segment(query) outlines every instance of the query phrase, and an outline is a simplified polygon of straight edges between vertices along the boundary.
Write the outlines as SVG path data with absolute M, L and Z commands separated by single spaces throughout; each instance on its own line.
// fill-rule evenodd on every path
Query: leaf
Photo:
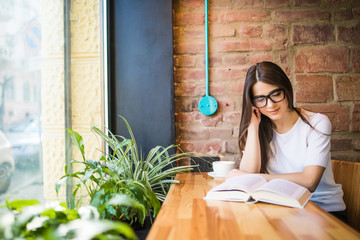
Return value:
M 127 239 L 136 239 L 136 235 L 129 225 L 119 222 L 113 222 L 104 220 L 100 221 L 90 220 L 83 220 L 79 219 L 70 222 L 63 226 L 62 230 L 66 230 L 65 235 L 73 236 L 74 239 L 96 239 L 98 236 L 106 233 L 115 236 L 123 235 Z
M 16 200 L 9 202 L 7 201 L 6 205 L 8 209 L 20 211 L 21 213 L 22 208 L 25 207 L 36 205 L 40 204 L 40 202 L 36 200 L 32 199 L 24 199 L 22 200 Z
M 64 176 L 60 178 L 57 182 L 55 186 L 56 193 L 58 194 L 58 192 L 62 184 L 66 181 L 68 177 L 66 176 Z
M 71 129 L 66 129 L 68 130 L 68 134 L 70 135 L 74 145 L 80 150 L 82 156 L 84 161 L 85 161 L 85 154 L 84 149 L 83 140 L 82 136 L 75 131 L 74 131 Z
M 89 169 L 91 170 L 87 170 L 85 173 L 84 177 L 82 179 L 83 182 L 87 181 L 94 173 L 97 169 Z

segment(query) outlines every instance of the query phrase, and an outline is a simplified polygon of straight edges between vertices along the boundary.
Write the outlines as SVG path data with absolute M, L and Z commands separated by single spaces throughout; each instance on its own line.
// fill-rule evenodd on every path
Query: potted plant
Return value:
M 76 163 L 85 166 L 80 170 L 72 173 L 68 172 L 68 165 L 65 166 L 65 175 L 60 178 L 56 185 L 56 191 L 58 191 L 61 185 L 69 178 L 78 180 L 75 184 L 71 199 L 71 204 L 70 208 L 74 208 L 81 203 L 81 199 L 77 195 L 79 189 L 83 187 L 90 198 L 90 205 L 96 207 L 99 211 L 101 218 L 127 222 L 133 225 L 138 223 L 142 226 L 147 216 L 152 220 L 157 214 L 171 184 L 177 182 L 173 177 L 178 173 L 192 170 L 193 166 L 176 166 L 178 160 L 190 157 L 190 154 L 179 151 L 173 154 L 169 154 L 169 150 L 174 149 L 179 150 L 178 145 L 172 145 L 167 147 L 157 146 L 150 150 L 145 157 L 140 153 L 132 131 L 126 119 L 122 117 L 131 137 L 127 138 L 115 135 L 109 131 L 105 132 L 94 126 L 91 128 L 94 133 L 106 142 L 110 149 L 109 153 L 105 153 L 97 160 L 92 160 L 86 159 L 84 149 L 83 138 L 76 132 L 70 129 L 68 130 L 73 142 L 81 153 L 82 161 L 73 160 L 70 164 Z M 76 198 L 80 199 L 76 202 Z
M 49 239 L 55 240 L 76 239 L 136 239 L 136 235 L 130 226 L 121 222 L 115 222 L 107 220 L 99 219 L 99 214 L 96 208 L 89 206 L 82 207 L 78 210 L 72 209 L 68 209 L 65 205 L 67 204 L 49 203 L 41 206 L 37 200 L 16 200 L 11 202 L 7 201 L 5 206 L 1 206 L 2 208 L 6 207 L 7 210 L 2 209 L 2 213 L 0 216 L 0 239 Z

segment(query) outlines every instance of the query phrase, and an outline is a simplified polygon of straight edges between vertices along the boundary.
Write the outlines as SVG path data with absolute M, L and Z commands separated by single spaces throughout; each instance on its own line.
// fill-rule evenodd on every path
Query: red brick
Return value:
M 352 10 L 353 18 L 359 20 L 360 18 L 360 7 L 356 7 L 358 8 L 353 8 Z
M 198 113 L 192 112 L 181 112 L 179 113 L 175 113 L 175 119 L 176 123 L 190 123 L 195 121 L 196 115 Z
M 324 0 L 325 3 L 331 5 L 336 6 L 334 5 L 338 5 L 342 6 L 347 3 L 351 1 L 347 0 Z
M 352 50 L 352 57 L 351 59 L 353 68 L 355 72 L 356 73 L 360 73 L 360 48 L 355 48 L 353 49 Z
M 183 29 L 182 27 L 173 26 L 173 34 L 174 42 L 176 42 L 182 37 L 182 33 Z
M 262 31 L 262 26 L 254 25 L 243 25 L 239 27 L 239 33 L 242 38 L 251 37 L 257 37 L 261 36 L 263 29 Z
M 232 129 L 230 128 L 221 128 L 217 127 L 209 130 L 210 134 L 210 139 L 231 139 L 232 137 Z
M 234 82 L 231 86 L 231 94 L 241 95 L 243 94 L 244 86 L 244 81 L 238 81 Z
M 192 55 L 175 55 L 174 59 L 174 63 L 175 67 L 194 67 L 196 62 L 196 57 Z
M 211 140 L 204 142 L 200 142 L 194 143 L 195 148 L 195 152 L 207 154 L 211 156 L 216 156 L 220 154 L 222 150 L 222 142 L 219 140 Z
M 225 86 L 224 83 L 215 81 L 212 81 L 213 77 L 212 79 L 210 75 L 209 79 L 210 81 L 209 87 L 210 89 L 209 91 L 211 95 L 215 96 L 224 95 L 225 91 L 226 84 Z M 205 86 L 204 88 L 204 95 L 205 93 Z
M 321 2 L 321 0 L 295 0 L 295 1 L 294 5 L 297 6 L 319 6 Z
M 187 8 L 190 9 L 196 9 L 204 6 L 204 1 L 198 0 L 182 0 L 180 1 L 181 3 L 181 7 Z
M 226 141 L 225 144 L 225 152 L 228 153 L 238 154 L 239 152 L 238 141 L 236 140 L 232 140 L 230 141 Z
M 205 80 L 205 69 L 191 68 L 176 68 L 174 72 L 174 78 L 175 82 L 181 82 L 191 80 Z
M 269 11 L 261 10 L 239 10 L 235 12 L 225 12 L 220 15 L 220 22 L 222 23 L 243 22 L 261 22 L 270 20 L 271 16 L 271 15 Z
M 182 142 L 179 144 L 181 149 L 185 152 L 193 152 L 194 150 L 194 145 L 191 143 L 186 142 Z
M 233 6 L 233 1 L 231 0 L 221 0 L 219 1 L 211 1 L 209 4 L 210 8 L 213 9 L 219 9 L 226 8 L 231 9 Z
M 247 69 L 228 68 L 216 68 L 214 71 L 213 75 L 212 75 L 214 79 L 218 80 L 216 81 L 225 80 L 233 80 L 240 79 L 244 77 L 245 77 Z
M 286 50 L 288 48 L 289 44 L 289 42 L 287 38 L 285 37 L 281 38 L 275 38 L 271 41 L 273 42 L 272 46 L 272 50 Z
M 256 7 L 256 8 L 264 6 L 263 5 L 262 0 L 247 0 L 245 1 L 235 1 L 235 8 L 247 8 Z
M 326 11 L 316 10 L 302 10 L 298 9 L 296 10 L 280 10 L 275 12 L 275 20 L 283 22 L 304 21 L 330 20 L 330 13 Z
M 180 37 L 187 38 L 195 39 L 197 38 L 201 38 L 203 39 L 205 35 L 205 30 L 203 26 L 200 26 L 196 25 L 191 27 L 186 27 L 182 29 Z
M 315 103 L 321 103 L 333 99 L 333 90 L 332 77 L 328 75 L 296 75 L 296 102 Z
M 205 43 L 203 42 L 186 42 L 182 43 L 175 43 L 174 46 L 174 53 L 177 54 L 195 53 L 204 53 L 205 51 Z
M 264 36 L 267 37 L 273 37 L 286 36 L 286 26 L 283 24 L 265 24 L 263 27 L 264 32 Z
M 352 131 L 356 132 L 355 131 L 359 132 L 360 130 L 360 104 L 355 104 L 354 107 L 352 115 Z
M 230 123 L 235 124 L 235 126 L 239 125 L 240 124 L 240 120 L 241 114 L 240 112 L 226 112 L 228 113 L 224 113 L 223 118 L 223 122 L 227 122 Z
M 330 120 L 332 124 L 332 130 L 336 132 L 345 131 L 349 131 L 350 121 L 350 117 L 349 110 L 348 106 L 343 106 L 339 104 L 318 104 L 316 105 L 300 105 L 300 108 L 301 107 L 312 112 L 318 112 L 327 115 Z
M 248 63 L 249 61 L 249 54 L 241 53 L 230 53 L 232 54 L 228 54 L 224 55 L 223 60 L 224 65 L 228 66 L 237 65 L 244 65 Z
M 357 25 L 350 27 L 345 27 L 339 26 L 338 29 L 338 39 L 340 42 L 344 42 L 352 44 L 360 44 L 360 23 L 357 24 Z
M 216 55 L 217 56 L 209 56 L 208 62 L 210 67 L 222 66 L 223 65 L 222 62 L 222 58 Z M 198 55 L 199 60 L 197 61 L 199 62 L 201 66 L 205 66 L 205 60 L 206 62 L 205 55 Z
M 250 59 L 251 64 L 255 64 L 259 62 L 265 61 L 269 61 L 274 62 L 275 60 L 273 56 L 269 53 L 261 53 L 257 54 L 253 54 L 251 57 L 251 61 Z
M 208 116 L 201 113 L 197 113 L 195 117 L 196 120 L 200 121 L 201 124 L 206 127 L 214 127 L 220 122 L 222 118 L 221 115 L 215 115 Z M 213 130 L 212 130 L 208 132 L 210 132 L 210 138 L 213 138 L 211 137 L 213 133 L 212 132 Z
M 334 12 L 334 21 L 343 21 L 352 20 L 354 18 L 353 14 L 352 9 L 348 9 L 344 8 Z
M 340 76 L 336 78 L 336 83 L 335 81 L 336 87 L 336 93 L 339 101 L 351 101 L 360 100 L 360 75 L 347 75 L 345 76 Z
M 334 26 L 330 25 L 326 24 L 328 25 L 310 25 L 312 26 L 304 25 L 297 25 L 293 26 L 293 43 L 296 44 L 312 44 L 327 43 L 335 41 Z
M 332 72 L 339 72 L 339 73 L 348 71 L 348 64 L 349 66 L 348 59 L 349 51 L 346 47 L 338 46 L 331 46 L 327 47 L 305 47 L 301 49 L 295 57 L 295 66 L 296 72 L 321 72 L 325 71 Z
M 233 132 L 233 137 L 234 137 L 238 138 L 239 134 L 239 127 L 234 127 Z
M 244 51 L 265 50 L 271 50 L 271 41 L 264 39 L 248 39 L 246 40 L 240 40 L 234 41 L 236 40 L 218 42 L 217 45 L 216 49 L 220 51 L 226 52 L 237 51 Z
M 221 113 L 229 111 L 233 111 L 235 107 L 235 103 L 233 98 L 229 97 L 228 97 L 220 96 L 222 97 L 217 97 L 216 99 L 218 103 L 218 108 L 217 112 Z
M 235 36 L 235 29 L 231 26 L 223 25 L 219 25 L 211 24 L 209 27 L 209 34 L 210 36 L 219 37 L 231 37 Z
M 188 97 L 175 96 L 174 103 L 175 101 L 175 111 L 176 113 L 183 112 L 188 112 L 197 111 L 198 109 L 198 105 L 199 99 L 198 97 L 194 98 Z
M 288 0 L 264 0 L 264 7 L 267 8 L 276 8 L 287 7 L 289 6 L 289 2 L 291 1 Z
M 209 139 L 209 132 L 207 129 L 203 128 L 194 128 L 196 127 L 190 128 L 186 128 L 182 127 L 179 129 L 180 135 L 182 140 L 204 140 Z
M 352 142 L 353 150 L 360 150 L 360 139 L 353 139 Z
M 174 25 L 176 26 L 181 25 L 200 24 L 204 24 L 205 19 L 204 12 L 197 12 L 195 13 L 181 13 L 175 14 L 175 20 Z
M 350 139 L 336 139 L 332 138 L 331 141 L 331 150 L 334 151 L 338 151 L 351 150 L 352 148 L 352 140 Z
M 201 94 L 201 90 L 199 85 L 195 83 L 176 83 L 175 86 L 175 96 L 198 96 Z
M 286 53 L 280 54 L 280 62 L 285 65 L 289 62 L 288 61 L 289 56 L 288 52 L 284 52 Z

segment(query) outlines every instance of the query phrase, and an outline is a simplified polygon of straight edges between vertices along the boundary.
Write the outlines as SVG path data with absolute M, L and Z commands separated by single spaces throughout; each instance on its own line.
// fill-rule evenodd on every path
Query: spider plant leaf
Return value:
M 102 169 L 103 172 L 116 180 L 120 180 L 119 177 L 118 173 L 115 171 L 106 166 L 105 165 Z
M 139 213 L 139 217 L 142 221 L 142 223 L 145 219 L 146 215 L 146 209 L 144 205 L 145 204 L 143 204 L 137 200 L 127 195 L 123 194 L 117 194 L 107 202 L 107 205 L 118 206 L 124 206 L 130 208 L 131 208 Z
M 94 173 L 97 169 L 90 169 L 86 171 L 83 178 L 82 179 L 83 182 L 86 182 Z
M 84 148 L 83 139 L 81 135 L 75 131 L 71 129 L 66 129 L 68 130 L 68 134 L 69 134 L 73 142 L 73 143 L 80 151 L 84 161 L 85 161 L 85 153 Z
M 65 181 L 66 183 L 66 181 L 68 177 L 66 176 L 61 177 L 56 183 L 55 188 L 57 195 L 58 193 L 58 192 L 61 186 Z

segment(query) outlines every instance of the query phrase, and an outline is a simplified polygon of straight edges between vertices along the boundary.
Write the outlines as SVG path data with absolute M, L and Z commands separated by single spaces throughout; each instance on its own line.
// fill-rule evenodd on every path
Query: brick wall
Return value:
M 352 0 L 209 0 L 209 65 L 210 95 L 215 97 L 219 104 L 218 112 L 210 117 L 200 113 L 197 106 L 198 102 L 205 93 L 205 49 L 204 22 L 204 0 L 173 0 L 174 63 L 175 106 L 177 143 L 186 151 L 193 151 L 212 156 L 219 156 L 223 160 L 233 160 L 238 158 L 237 140 L 241 111 L 242 94 L 245 75 L 248 68 L 254 63 L 265 60 L 276 62 L 286 71 L 294 86 L 296 105 L 312 111 L 324 113 L 330 118 L 333 127 L 332 144 L 332 158 L 360 162 L 360 1 Z

